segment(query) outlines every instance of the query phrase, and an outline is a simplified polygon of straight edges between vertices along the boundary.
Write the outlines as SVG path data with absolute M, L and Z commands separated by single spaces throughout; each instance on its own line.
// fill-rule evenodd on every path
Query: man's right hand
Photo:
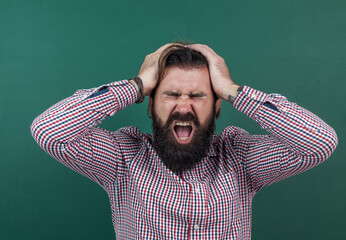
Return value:
M 138 75 L 142 80 L 144 89 L 143 94 L 146 96 L 150 95 L 150 94 L 155 87 L 156 87 L 158 79 L 158 62 L 162 52 L 169 46 L 173 44 L 171 42 L 160 47 L 159 49 L 152 53 L 146 56 L 138 74 Z

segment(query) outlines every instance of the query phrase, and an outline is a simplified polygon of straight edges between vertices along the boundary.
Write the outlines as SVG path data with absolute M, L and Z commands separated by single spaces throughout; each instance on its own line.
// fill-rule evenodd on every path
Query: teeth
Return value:
M 177 122 L 176 125 L 181 126 L 190 126 L 192 125 L 188 122 Z
M 188 140 L 188 137 L 179 137 L 179 139 L 184 141 Z

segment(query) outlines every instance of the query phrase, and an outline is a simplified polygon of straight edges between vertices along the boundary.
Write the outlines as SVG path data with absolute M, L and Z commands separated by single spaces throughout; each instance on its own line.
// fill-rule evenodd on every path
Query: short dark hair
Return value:
M 182 68 L 191 68 L 208 67 L 208 62 L 205 56 L 203 56 L 200 52 L 193 50 L 186 45 L 178 44 L 173 44 L 165 49 L 162 53 L 159 60 L 159 82 L 164 76 L 166 67 L 175 66 Z
M 208 67 L 208 61 L 206 57 L 199 52 L 194 50 L 190 48 L 188 43 L 178 42 L 168 47 L 162 52 L 158 62 L 158 81 L 157 85 L 153 90 L 150 95 L 151 98 L 154 99 L 157 87 L 160 83 L 160 81 L 164 78 L 165 74 L 165 70 L 169 67 L 176 66 L 176 67 L 189 69 L 193 68 Z M 213 90 L 213 92 L 216 101 L 217 97 Z

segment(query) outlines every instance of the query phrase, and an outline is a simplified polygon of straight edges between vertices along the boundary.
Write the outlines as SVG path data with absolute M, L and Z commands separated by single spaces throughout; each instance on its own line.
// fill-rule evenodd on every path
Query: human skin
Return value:
M 176 112 L 180 113 L 182 115 L 189 113 L 197 117 L 201 126 L 205 126 L 212 113 L 214 103 L 215 105 L 215 113 L 219 110 L 221 103 L 221 98 L 215 101 L 211 85 L 208 68 L 207 67 L 191 68 L 182 68 L 174 66 L 176 67 L 169 67 L 165 72 L 165 77 L 161 80 L 155 93 L 155 101 L 149 100 L 149 108 L 151 112 L 153 107 L 155 108 L 156 116 L 164 123 L 166 123 L 169 116 Z M 174 135 L 177 142 L 181 144 L 187 144 L 191 142 L 194 136 L 196 128 L 194 121 L 182 121 L 174 120 L 170 127 Z M 180 128 L 179 134 L 175 129 Z
M 192 45 L 187 45 L 187 47 L 200 52 L 207 58 L 211 84 L 214 91 L 219 98 L 229 101 L 230 97 L 235 98 L 238 93 L 237 89 L 241 86 L 233 82 L 230 76 L 229 71 L 226 64 L 224 59 L 213 51 L 211 48 L 206 45 L 198 44 L 194 44 Z M 138 74 L 138 76 L 142 79 L 144 90 L 144 95 L 146 96 L 150 95 L 151 91 L 156 87 L 158 80 L 158 61 L 164 49 L 173 44 L 169 43 L 164 45 L 154 52 L 146 56 Z M 136 83 L 133 80 L 132 83 Z M 135 84 L 135 85 L 137 89 L 137 85 Z
M 238 93 L 239 85 L 235 84 L 231 78 L 225 62 L 223 58 L 214 52 L 211 48 L 206 45 L 199 44 L 187 45 L 187 47 L 202 53 L 208 59 L 208 67 L 192 68 L 188 68 L 170 67 L 165 70 L 165 77 L 161 80 L 159 85 L 155 94 L 155 101 L 149 97 L 149 110 L 152 112 L 153 103 L 158 117 L 165 123 L 170 115 L 174 112 L 177 111 L 183 114 L 190 112 L 196 116 L 203 125 L 210 114 L 212 110 L 212 105 L 215 104 L 215 112 L 218 112 L 221 104 L 221 100 L 223 99 L 229 102 L 233 102 Z M 154 52 L 146 56 L 137 76 L 142 79 L 143 87 L 143 92 L 145 96 L 149 95 L 158 83 L 158 62 L 162 52 L 173 43 L 169 43 L 164 45 Z M 190 143 L 193 137 L 195 126 L 192 121 L 179 124 L 192 126 L 192 131 L 179 137 L 174 129 L 178 121 L 174 121 L 171 127 L 178 143 L 182 144 L 186 144 Z M 216 93 L 218 100 L 214 100 L 212 90 Z M 138 87 L 134 81 L 130 80 L 135 86 L 138 92 Z

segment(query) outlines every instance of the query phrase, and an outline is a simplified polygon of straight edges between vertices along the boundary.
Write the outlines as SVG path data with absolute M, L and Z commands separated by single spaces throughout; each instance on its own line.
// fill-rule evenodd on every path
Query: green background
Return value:
M 225 59 L 233 79 L 236 83 L 250 86 L 268 93 L 275 92 L 284 95 L 290 100 L 314 112 L 334 128 L 339 136 L 339 146 L 329 160 L 316 168 L 273 185 L 259 192 L 254 199 L 253 212 L 252 239 L 340 239 L 345 236 L 346 214 L 346 149 L 344 140 L 346 116 L 345 98 L 346 88 L 345 78 L 346 74 L 346 0 L 256 0 L 192 1 L 76 0 L 58 0 L 54 1 L 36 0 L 0 0 L 0 122 L 1 159 L 0 164 L 0 240 L 46 240 L 61 239 L 68 240 L 115 239 L 107 194 L 96 184 L 63 166 L 39 148 L 31 136 L 29 128 L 34 118 L 56 102 L 71 95 L 78 89 L 96 87 L 113 81 L 125 79 L 136 75 L 145 56 L 167 42 L 180 39 L 207 44 Z M 111 131 L 124 126 L 136 125 L 143 131 L 151 131 L 151 123 L 146 111 L 147 101 L 140 105 L 133 105 L 104 121 L 101 126 Z M 225 102 L 222 106 L 221 118 L 217 122 L 217 132 L 231 124 L 241 127 L 253 134 L 265 133 L 254 122 Z

